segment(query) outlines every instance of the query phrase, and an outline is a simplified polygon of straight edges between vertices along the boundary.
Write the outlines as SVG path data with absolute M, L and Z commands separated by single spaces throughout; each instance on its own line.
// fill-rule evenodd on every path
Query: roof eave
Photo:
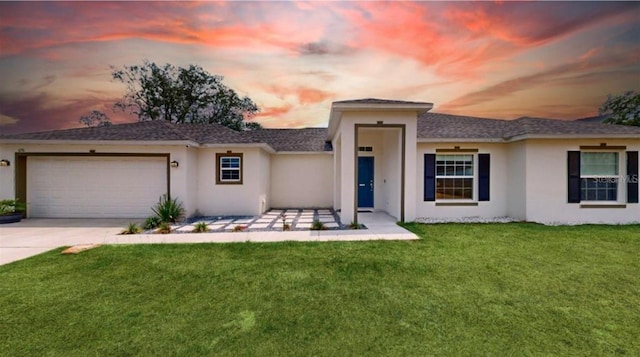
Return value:
M 119 145 L 156 146 L 183 146 L 198 147 L 201 145 L 196 142 L 188 140 L 67 140 L 45 139 L 0 139 L 0 144 L 38 144 L 42 145 L 44 144 L 65 145 L 63 144 L 72 145 Z
M 207 143 L 200 146 L 203 148 L 258 148 L 263 149 L 269 153 L 273 154 L 277 152 L 269 145 L 265 143 Z
M 506 138 L 505 137 L 505 142 L 512 142 L 525 140 L 532 139 L 631 139 L 640 140 L 640 136 L 631 134 L 524 134 Z
M 323 155 L 332 155 L 334 151 L 277 151 L 276 154 L 298 155 L 320 154 Z
M 419 143 L 442 143 L 447 142 L 445 143 L 456 142 L 479 142 L 498 143 L 502 143 L 506 141 L 501 138 L 418 138 L 417 141 Z

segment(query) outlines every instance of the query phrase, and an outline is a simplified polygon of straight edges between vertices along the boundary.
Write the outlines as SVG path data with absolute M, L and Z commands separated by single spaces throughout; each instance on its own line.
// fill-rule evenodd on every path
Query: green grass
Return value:
M 60 255 L 58 250 L 0 267 L 0 356 L 164 355 L 316 355 L 333 356 L 376 355 L 640 355 L 640 226 L 615 226 L 547 227 L 533 224 L 409 225 L 405 226 L 423 237 L 422 241 L 396 242 L 230 244 L 105 246 L 73 256 Z

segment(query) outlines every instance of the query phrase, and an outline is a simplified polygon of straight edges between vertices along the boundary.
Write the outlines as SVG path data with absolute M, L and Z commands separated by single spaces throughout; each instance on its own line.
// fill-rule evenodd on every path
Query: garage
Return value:
M 47 155 L 26 157 L 26 186 L 27 216 L 35 218 L 143 218 L 152 214 L 151 208 L 158 200 L 160 196 L 168 192 L 167 154 L 140 156 L 129 155 L 109 156 L 61 156 Z

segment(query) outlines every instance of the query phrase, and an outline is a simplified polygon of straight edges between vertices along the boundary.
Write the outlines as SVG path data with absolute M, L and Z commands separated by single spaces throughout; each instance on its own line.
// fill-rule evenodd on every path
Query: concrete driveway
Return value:
M 23 259 L 58 247 L 88 243 L 101 243 L 121 232 L 131 220 L 127 219 L 33 219 L 24 219 L 20 222 L 0 225 L 0 265 Z

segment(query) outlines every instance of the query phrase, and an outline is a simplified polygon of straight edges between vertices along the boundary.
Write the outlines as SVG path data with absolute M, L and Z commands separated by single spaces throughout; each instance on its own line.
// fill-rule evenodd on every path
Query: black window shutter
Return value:
M 435 176 L 435 172 L 436 154 L 424 154 L 424 201 L 435 201 L 435 189 L 436 183 Z
M 639 178 L 639 168 L 638 151 L 627 151 L 627 180 L 626 178 L 627 185 L 627 203 L 639 203 L 639 186 L 638 182 Z
M 568 151 L 568 203 L 580 203 L 580 151 Z
M 479 178 L 479 182 L 478 201 L 490 201 L 490 154 L 478 154 L 478 164 Z

